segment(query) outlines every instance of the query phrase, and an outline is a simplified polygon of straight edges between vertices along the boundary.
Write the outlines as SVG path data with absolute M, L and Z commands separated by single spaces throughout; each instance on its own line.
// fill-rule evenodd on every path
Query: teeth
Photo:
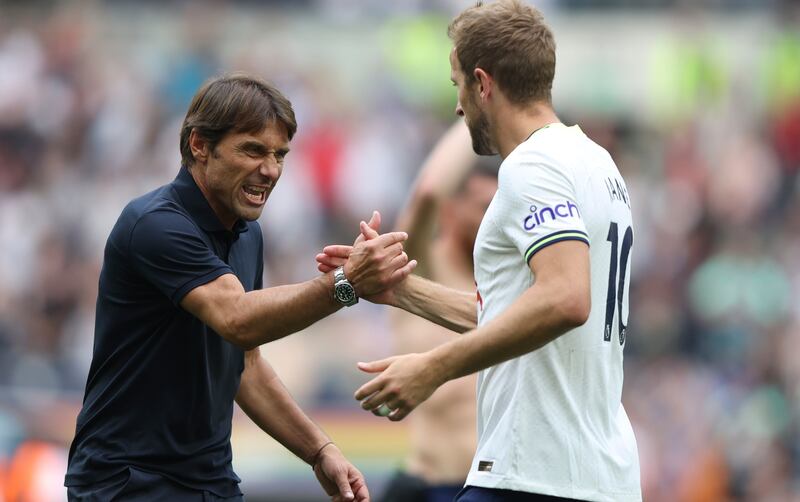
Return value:
M 243 187 L 243 188 L 245 192 L 246 192 L 253 195 L 261 195 L 266 191 L 266 187 L 246 186 Z

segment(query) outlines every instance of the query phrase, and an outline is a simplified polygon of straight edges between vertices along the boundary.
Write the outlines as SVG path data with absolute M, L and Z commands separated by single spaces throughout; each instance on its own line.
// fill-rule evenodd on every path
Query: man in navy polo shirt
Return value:
M 260 79 L 239 74 L 210 81 L 194 97 L 182 127 L 180 142 L 183 164 L 175 181 L 128 203 L 108 237 L 99 284 L 93 357 L 65 480 L 70 500 L 160 500 L 179 501 L 242 500 L 238 477 L 231 468 L 231 422 L 234 400 L 258 426 L 311 465 L 324 490 L 335 500 L 369 500 L 364 478 L 322 431 L 302 412 L 259 352 L 260 345 L 295 332 L 357 300 L 358 295 L 371 295 L 395 284 L 407 276 L 415 265 L 402 250 L 405 233 L 387 233 L 377 239 L 358 243 L 350 260 L 341 269 L 304 283 L 262 289 L 263 243 L 257 219 L 280 174 L 297 124 L 290 103 L 280 92 Z

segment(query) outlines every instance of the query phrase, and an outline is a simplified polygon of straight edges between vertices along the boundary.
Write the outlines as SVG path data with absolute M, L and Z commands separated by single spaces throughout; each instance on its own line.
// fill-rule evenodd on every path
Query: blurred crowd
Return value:
M 239 69 L 263 75 L 285 91 L 297 111 L 299 127 L 283 176 L 262 217 L 265 238 L 266 286 L 305 280 L 315 276 L 314 255 L 324 244 L 352 240 L 359 221 L 378 208 L 389 226 L 404 201 L 422 158 L 451 121 L 455 97 L 448 80 L 446 25 L 458 2 L 435 2 L 437 11 L 417 7 L 396 15 L 346 13 L 323 1 L 321 10 L 262 8 L 236 4 L 135 9 L 129 4 L 76 3 L 45 11 L 16 7 L 0 15 L 0 488 L 0 501 L 24 500 L 19 459 L 42 458 L 60 479 L 91 356 L 95 298 L 105 238 L 126 201 L 174 178 L 179 167 L 178 132 L 188 101 L 206 77 Z M 613 154 L 632 192 L 635 228 L 624 402 L 639 442 L 645 501 L 800 501 L 800 357 L 792 350 L 800 345 L 800 21 L 793 10 L 746 13 L 744 19 L 692 18 L 625 18 L 627 29 L 608 31 L 611 18 L 583 19 L 570 32 L 571 16 L 546 2 L 561 49 L 554 101 L 565 122 L 576 123 Z M 393 353 L 385 308 L 362 304 L 264 350 L 294 395 L 305 407 L 357 412 L 351 394 L 361 381 L 353 362 Z M 649 27 L 646 41 L 636 23 Z

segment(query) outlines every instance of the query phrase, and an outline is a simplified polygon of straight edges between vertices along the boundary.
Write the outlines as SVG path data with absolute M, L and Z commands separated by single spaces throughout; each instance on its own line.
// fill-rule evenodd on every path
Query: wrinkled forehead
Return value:
M 288 131 L 286 126 L 281 122 L 277 120 L 268 120 L 262 129 L 255 131 L 232 131 L 224 138 L 233 143 L 258 143 L 270 149 L 277 150 L 288 150 L 290 141 L 288 137 Z

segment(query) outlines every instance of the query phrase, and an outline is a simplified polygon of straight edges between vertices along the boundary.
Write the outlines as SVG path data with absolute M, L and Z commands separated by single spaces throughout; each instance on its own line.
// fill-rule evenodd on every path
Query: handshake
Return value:
M 347 281 L 351 282 L 356 294 L 372 302 L 401 307 L 400 303 L 404 303 L 403 295 L 409 293 L 408 288 L 401 289 L 404 282 L 417 265 L 416 260 L 410 260 L 403 250 L 403 243 L 409 236 L 404 232 L 391 232 L 379 235 L 380 215 L 376 210 L 368 223 L 361 221 L 359 234 L 352 245 L 328 245 L 316 257 L 319 270 L 324 274 L 341 268 Z M 419 404 L 429 397 L 437 387 L 444 383 L 444 375 L 436 370 L 438 364 L 432 364 L 429 353 L 395 356 L 377 361 L 358 363 L 358 369 L 376 375 L 356 391 L 353 397 L 360 402 L 363 409 L 393 421 L 401 420 Z M 355 302 L 341 302 L 350 306 Z M 336 286 L 341 283 L 335 279 Z
M 413 271 L 417 264 L 416 260 L 410 260 L 403 248 L 403 243 L 409 236 L 404 232 L 391 232 L 379 234 L 381 219 L 379 211 L 374 211 L 369 222 L 361 221 L 358 235 L 352 245 L 328 245 L 316 257 L 318 269 L 325 274 L 334 270 L 334 297 L 341 303 L 347 306 L 357 303 L 359 296 L 372 302 L 392 305 L 394 301 L 394 288 L 400 283 Z

